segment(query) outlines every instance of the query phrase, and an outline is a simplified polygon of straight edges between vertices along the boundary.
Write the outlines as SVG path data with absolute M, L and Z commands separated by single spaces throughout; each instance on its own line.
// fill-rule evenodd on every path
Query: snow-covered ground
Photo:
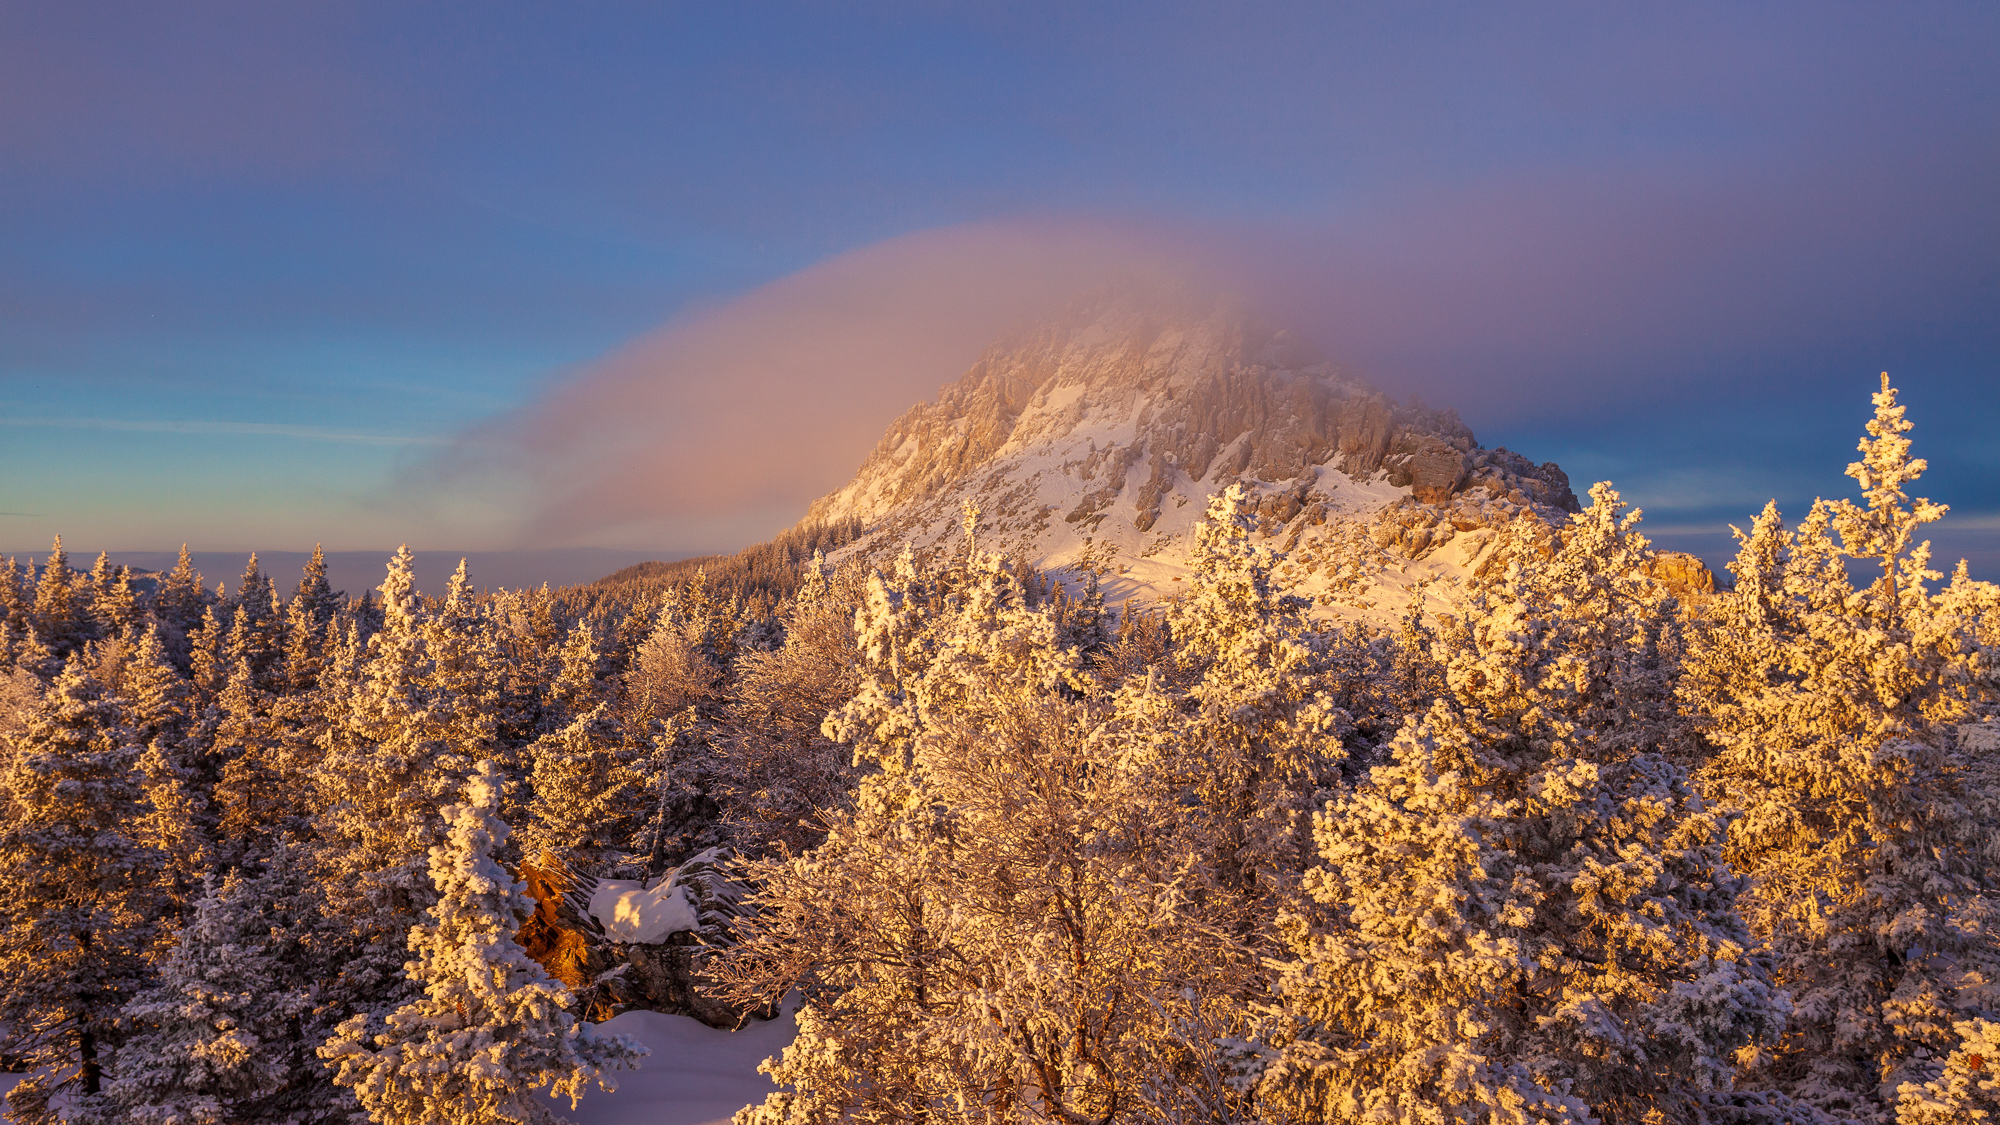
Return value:
M 792 1004 L 788 1002 L 779 1020 L 753 1021 L 740 1032 L 719 1031 L 688 1017 L 648 1011 L 631 1011 L 597 1026 L 604 1033 L 631 1036 L 652 1050 L 638 1071 L 616 1071 L 620 1088 L 609 1093 L 593 1089 L 573 1111 L 563 1102 L 554 1103 L 557 1114 L 581 1125 L 710 1125 L 728 1122 L 739 1108 L 762 1101 L 776 1087 L 756 1069 L 765 1058 L 777 1055 L 797 1035 Z M 0 1099 L 28 1075 L 0 1074 Z
M 631 1036 L 652 1049 L 639 1070 L 618 1072 L 619 1089 L 613 1092 L 592 1091 L 573 1112 L 562 1106 L 557 1112 L 583 1125 L 706 1125 L 728 1121 L 738 1109 L 760 1101 L 776 1088 L 756 1068 L 765 1058 L 778 1055 L 797 1033 L 792 1007 L 787 1003 L 784 1016 L 774 1021 L 754 1021 L 736 1033 L 713 1029 L 692 1018 L 649 1011 L 630 1011 L 597 1026 L 601 1032 Z

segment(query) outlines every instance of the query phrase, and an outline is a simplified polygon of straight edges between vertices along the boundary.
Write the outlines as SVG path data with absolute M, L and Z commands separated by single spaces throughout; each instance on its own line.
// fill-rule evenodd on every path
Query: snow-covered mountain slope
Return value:
M 1237 482 L 1257 496 L 1264 532 L 1289 554 L 1293 578 L 1332 611 L 1376 617 L 1400 610 L 1407 588 L 1423 578 L 1460 578 L 1490 558 L 1501 528 L 1528 512 L 1553 521 L 1578 507 L 1567 478 L 1553 462 L 1537 465 L 1510 451 L 1482 449 L 1454 412 L 1398 402 L 1317 358 L 1287 331 L 1262 323 L 1239 303 L 1178 292 L 1162 296 L 1125 289 L 1094 293 L 1051 322 L 993 345 L 963 377 L 897 420 L 848 485 L 813 504 L 808 522 L 858 518 L 866 531 L 843 555 L 885 556 L 911 542 L 920 550 L 954 546 L 968 501 L 977 506 L 979 543 L 1048 568 L 1093 567 L 1113 599 L 1168 597 L 1185 575 L 1185 551 L 1210 496 Z

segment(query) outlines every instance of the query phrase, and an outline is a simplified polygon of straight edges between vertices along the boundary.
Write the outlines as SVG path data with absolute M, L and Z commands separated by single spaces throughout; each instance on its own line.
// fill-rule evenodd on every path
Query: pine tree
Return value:
M 1916 482 L 1927 468 L 1927 461 L 1908 457 L 1912 442 L 1904 436 L 1913 428 L 1886 372 L 1881 373 L 1881 390 L 1872 397 L 1876 410 L 1859 445 L 1863 460 L 1848 465 L 1846 474 L 1858 481 L 1868 505 L 1864 509 L 1844 500 L 1834 505 L 1833 518 L 1848 557 L 1876 560 L 1883 573 L 1870 590 L 1879 616 L 1893 628 L 1908 602 L 1923 604 L 1922 580 L 1942 576 L 1926 573 L 1928 542 L 1913 550 L 1913 540 L 1919 527 L 1942 518 L 1948 507 L 1923 499 L 1910 500 L 1903 487 Z
M 115 1041 L 119 1010 L 144 982 L 146 952 L 155 937 L 159 895 L 153 874 L 159 858 L 134 838 L 133 828 L 145 809 L 136 763 L 139 754 L 121 708 L 72 659 L 22 733 L 8 737 L 2 779 L 10 813 L 0 832 L 0 894 L 10 906 L 0 930 L 0 1028 L 5 1028 L 5 1052 L 34 1068 L 53 1068 L 48 1076 L 30 1077 L 9 1094 L 10 1112 L 17 1121 L 54 1122 L 48 1099 L 60 1091 L 85 1108 L 100 1094 L 104 1054 Z
M 24 635 L 32 622 L 32 587 L 16 559 L 10 555 L 0 567 L 0 628 L 11 629 L 15 635 Z
M 107 552 L 100 552 L 87 578 L 79 586 L 84 633 L 92 640 L 116 639 L 136 620 L 138 612 L 136 597 L 130 586 L 126 567 L 111 565 Z
M 321 545 L 316 543 L 312 556 L 305 565 L 299 584 L 289 605 L 311 619 L 321 631 L 333 620 L 340 608 L 340 595 L 332 591 L 328 579 L 324 552 Z
M 171 662 L 168 650 L 157 626 L 147 626 L 126 664 L 123 692 L 129 706 L 136 738 L 146 745 L 161 740 L 176 747 L 186 733 L 190 717 L 189 710 L 190 684 Z
M 139 606 L 136 592 L 132 589 L 129 567 L 118 566 L 107 583 L 97 588 L 92 605 L 92 613 L 98 637 L 119 637 L 141 624 L 144 616 Z
M 424 871 L 425 857 L 445 832 L 439 810 L 461 786 L 476 753 L 489 756 L 494 749 L 489 701 L 482 693 L 495 676 L 476 633 L 480 620 L 462 603 L 449 598 L 437 614 L 427 613 L 413 583 L 414 556 L 404 547 L 390 560 L 381 590 L 385 621 L 350 671 L 336 667 L 328 675 L 351 680 L 337 688 L 314 776 L 315 830 L 322 840 L 332 910 L 349 928 L 350 950 L 333 991 L 357 1009 L 399 1005 L 406 983 L 396 976 L 408 929 L 433 902 L 434 890 Z
M 739 660 L 722 752 L 719 790 L 737 848 L 755 856 L 783 847 L 798 852 L 818 842 L 822 829 L 819 811 L 843 804 L 857 780 L 850 750 L 827 736 L 822 728 L 826 716 L 854 695 L 860 683 L 852 601 L 815 570 L 798 594 L 785 622 L 785 642 L 774 651 L 745 653 Z
M 251 659 L 240 656 L 228 685 L 214 706 L 220 717 L 214 733 L 213 753 L 222 764 L 213 797 L 217 817 L 216 832 L 219 855 L 231 865 L 253 864 L 269 853 L 280 839 L 304 833 L 310 808 L 287 753 L 288 738 L 274 711 L 274 698 L 257 688 Z
M 44 681 L 51 681 L 59 675 L 64 665 L 63 659 L 45 642 L 36 628 L 30 625 L 26 635 L 16 647 L 13 656 L 14 668 L 37 677 Z
M 240 663 L 248 661 L 258 690 L 269 690 L 274 684 L 278 661 L 283 649 L 283 617 L 271 581 L 262 572 L 255 552 L 250 557 L 234 598 L 230 602 L 230 628 L 223 658 L 231 674 Z
M 548 690 L 542 723 L 545 733 L 560 730 L 596 707 L 604 697 L 604 687 L 599 677 L 600 659 L 592 630 L 586 622 L 579 620 L 573 628 L 561 652 L 558 672 Z
M 1292 892 L 1305 869 L 1310 848 L 1309 810 L 1322 803 L 1345 755 L 1336 731 L 1347 719 L 1320 690 L 1311 639 L 1303 615 L 1307 602 L 1274 590 L 1271 574 L 1280 561 L 1270 548 L 1254 543 L 1255 507 L 1239 484 L 1212 498 L 1206 521 L 1194 530 L 1189 594 L 1169 608 L 1168 621 L 1179 659 L 1192 681 L 1187 693 L 1194 712 L 1176 735 L 1206 748 L 1211 767 L 1198 795 L 1201 814 L 1212 819 L 1218 849 L 1215 864 L 1248 911 L 1245 931 L 1271 918 Z
M 463 803 L 446 807 L 447 840 L 431 851 L 430 866 L 438 901 L 408 936 L 412 959 L 404 970 L 424 995 L 390 1014 L 377 1029 L 365 1015 L 345 1021 L 321 1050 L 341 1086 L 351 1087 L 372 1121 L 385 1125 L 532 1123 L 555 1121 L 547 1099 L 564 1096 L 574 1102 L 593 1081 L 608 1090 L 615 1085 L 603 1072 L 635 1065 L 645 1050 L 627 1039 L 602 1037 L 569 1013 L 574 997 L 524 953 L 513 937 L 534 910 L 523 886 L 493 860 L 509 831 L 497 815 L 502 779 L 492 763 L 483 761 L 466 782 Z
M 318 685 L 330 645 L 329 631 L 339 613 L 339 599 L 327 582 L 323 549 L 316 544 L 313 555 L 306 565 L 298 587 L 284 611 L 281 625 L 283 640 L 276 679 L 287 697 L 307 694 Z
M 193 700 L 196 708 L 205 707 L 219 695 L 226 685 L 231 669 L 227 659 L 227 628 L 217 614 L 214 604 L 203 608 L 199 624 L 190 637 L 188 643 L 189 676 L 194 692 Z

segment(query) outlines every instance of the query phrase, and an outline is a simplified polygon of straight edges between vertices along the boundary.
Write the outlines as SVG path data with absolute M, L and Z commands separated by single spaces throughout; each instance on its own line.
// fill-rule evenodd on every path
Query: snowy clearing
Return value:
M 765 1058 L 779 1053 L 796 1036 L 795 1009 L 789 1002 L 779 1020 L 754 1021 L 738 1032 L 713 1029 L 689 1017 L 642 1010 L 628 1012 L 596 1026 L 603 1033 L 631 1036 L 652 1050 L 638 1071 L 618 1072 L 619 1089 L 613 1092 L 592 1091 L 573 1112 L 564 1108 L 557 1111 L 581 1125 L 704 1125 L 729 1121 L 739 1108 L 762 1101 L 776 1087 L 756 1069 Z

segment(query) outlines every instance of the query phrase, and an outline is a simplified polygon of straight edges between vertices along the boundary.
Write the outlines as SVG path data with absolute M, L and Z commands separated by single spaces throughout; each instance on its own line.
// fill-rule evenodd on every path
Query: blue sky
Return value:
M 1838 493 L 1877 370 L 1904 386 L 1935 496 L 1968 536 L 2000 525 L 2000 7 L 1968 5 L 633 5 L 0 3 L 0 549 L 39 551 L 55 531 L 85 550 L 307 548 L 593 546 L 688 550 L 738 546 L 786 524 L 856 461 L 892 415 L 832 432 L 810 459 L 740 441 L 725 455 L 784 464 L 761 493 L 703 508 L 664 488 L 645 522 L 535 524 L 532 479 L 464 500 L 426 468 L 464 435 L 528 416 L 663 327 L 698 325 L 810 270 L 914 254 L 937 289 L 967 294 L 925 313 L 963 327 L 876 370 L 868 356 L 837 372 L 866 404 L 903 402 L 961 372 L 982 296 L 978 257 L 923 249 L 973 230 L 968 246 L 1055 245 L 1047 231 L 1114 231 L 1121 242 L 1217 248 L 1273 307 L 1360 374 L 1459 408 L 1482 440 L 1560 461 L 1580 480 L 1611 477 L 1659 528 L 1711 532 L 1775 495 L 1789 507 Z M 700 431 L 715 396 L 668 400 L 661 432 Z M 911 331 L 910 309 L 869 308 L 856 321 Z M 645 441 L 648 421 L 612 417 L 620 441 Z

